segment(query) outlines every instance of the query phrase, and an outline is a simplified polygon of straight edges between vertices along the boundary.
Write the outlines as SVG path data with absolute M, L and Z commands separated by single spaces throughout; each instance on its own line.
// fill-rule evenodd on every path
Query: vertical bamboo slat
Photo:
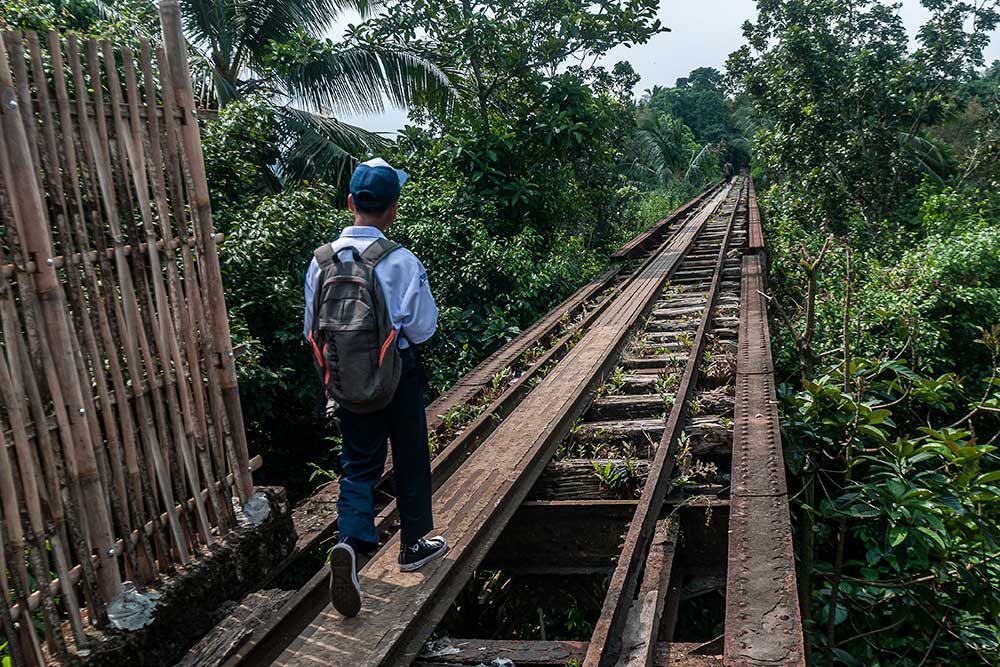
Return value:
M 0 115 L 9 158 L 5 161 L 18 196 L 13 199 L 14 222 L 26 255 L 33 258 L 38 268 L 33 276 L 34 288 L 46 335 L 52 338 L 51 361 L 64 388 L 70 422 L 75 436 L 75 454 L 81 491 L 88 504 L 87 517 L 92 539 L 99 559 L 98 577 L 102 595 L 107 599 L 114 597 L 120 589 L 121 581 L 115 557 L 111 525 L 105 507 L 105 496 L 98 473 L 82 389 L 79 380 L 61 284 L 55 270 L 48 262 L 54 255 L 49 232 L 45 225 L 47 216 L 32 167 L 33 163 L 24 128 L 14 111 L 19 107 L 11 79 L 6 49 L 0 41 Z

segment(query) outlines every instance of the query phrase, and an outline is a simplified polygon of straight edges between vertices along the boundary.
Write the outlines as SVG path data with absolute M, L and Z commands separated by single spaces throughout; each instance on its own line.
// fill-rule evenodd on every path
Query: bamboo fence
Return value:
M 142 42 L 136 51 L 70 35 L 0 32 L 0 519 L 0 629 L 15 667 L 65 662 L 71 654 L 90 648 L 108 619 L 107 606 L 121 592 L 123 579 L 144 587 L 196 560 L 237 526 L 233 498 L 243 503 L 254 490 L 248 456 L 216 244 L 197 119 L 176 0 L 162 1 L 163 46 Z

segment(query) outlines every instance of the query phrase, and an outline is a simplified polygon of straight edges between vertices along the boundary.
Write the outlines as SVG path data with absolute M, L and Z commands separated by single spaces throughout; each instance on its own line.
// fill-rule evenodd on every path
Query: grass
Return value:
M 623 368 L 619 367 L 615 371 L 611 373 L 606 382 L 597 389 L 597 397 L 612 396 L 621 394 L 625 383 L 625 372 Z

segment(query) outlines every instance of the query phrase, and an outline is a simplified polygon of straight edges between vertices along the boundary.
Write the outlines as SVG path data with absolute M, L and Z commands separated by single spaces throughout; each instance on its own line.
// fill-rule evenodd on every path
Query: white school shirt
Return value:
M 406 349 L 411 344 L 422 344 L 434 334 L 437 324 L 438 310 L 431 293 L 426 271 L 421 262 L 407 248 L 399 248 L 383 258 L 377 265 L 374 271 L 382 287 L 392 324 L 401 334 L 398 344 L 400 349 Z M 332 244 L 333 249 L 343 261 L 353 259 L 352 253 L 345 251 L 352 247 L 360 254 L 376 239 L 385 237 L 378 228 L 370 226 L 347 226 Z M 307 339 L 311 329 L 315 286 L 320 272 L 318 263 L 314 257 L 306 273 L 304 288 L 305 305 L 303 334 Z

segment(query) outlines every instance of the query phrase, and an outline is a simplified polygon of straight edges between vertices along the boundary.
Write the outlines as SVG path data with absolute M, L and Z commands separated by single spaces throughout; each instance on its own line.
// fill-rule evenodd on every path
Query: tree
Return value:
M 432 95 L 447 95 L 449 80 L 439 67 L 403 47 L 366 44 L 338 44 L 319 36 L 328 31 L 342 11 L 349 8 L 367 13 L 367 0 L 271 0 L 249 3 L 232 0 L 187 0 L 183 5 L 186 36 L 199 57 L 192 66 L 206 93 L 202 102 L 221 106 L 250 94 L 263 95 L 273 107 L 280 129 L 282 150 L 278 174 L 293 181 L 321 179 L 336 183 L 345 179 L 356 160 L 385 146 L 380 136 L 335 119 L 334 113 L 376 113 L 382 111 L 386 102 L 403 107 Z
M 690 129 L 695 142 L 707 148 L 701 158 L 717 159 L 735 169 L 749 164 L 749 155 L 743 130 L 735 122 L 733 103 L 727 98 L 723 83 L 723 74 L 714 68 L 702 67 L 694 70 L 686 77 L 678 78 L 673 88 L 656 86 L 647 92 L 642 103 L 643 107 L 648 108 L 653 116 L 665 115 L 677 118 Z
M 667 188 L 672 182 L 685 179 L 689 167 L 703 149 L 695 140 L 692 131 L 681 119 L 665 114 L 657 115 L 654 109 L 645 109 L 639 113 L 637 120 L 637 132 L 639 152 L 635 162 L 638 173 L 653 178 L 656 185 Z
M 760 0 L 757 20 L 743 25 L 748 44 L 729 57 L 728 66 L 732 89 L 748 96 L 765 127 L 757 133 L 756 152 L 761 165 L 779 181 L 795 177 L 794 189 L 813 203 L 803 209 L 802 223 L 841 233 L 848 231 L 848 219 L 856 213 L 864 222 L 863 230 L 873 235 L 921 177 L 942 165 L 924 131 L 945 117 L 948 100 L 964 73 L 982 62 L 982 49 L 998 20 L 997 2 L 971 3 L 954 0 L 925 0 L 921 3 L 932 12 L 932 19 L 919 30 L 917 51 L 910 55 L 907 36 L 896 6 L 870 0 L 804 2 L 800 0 Z
M 189 59 L 199 103 L 205 108 L 219 109 L 234 101 L 249 98 L 268 107 L 280 131 L 274 175 L 286 181 L 323 180 L 336 184 L 343 182 L 357 160 L 387 146 L 379 135 L 336 119 L 336 113 L 380 113 L 387 103 L 400 107 L 432 100 L 444 104 L 452 93 L 449 78 L 438 66 L 401 46 L 366 43 L 339 44 L 322 37 L 345 9 L 368 13 L 368 0 L 267 0 L 248 2 L 237 0 L 182 0 L 183 28 L 191 48 Z M 3 6 L 0 23 L 16 28 L 59 29 L 132 40 L 142 36 L 158 40 L 157 10 L 152 0 L 69 0 L 19 0 Z
M 714 68 L 702 67 L 694 70 L 686 77 L 678 78 L 674 88 L 662 88 L 648 98 L 648 104 L 659 113 L 666 113 L 680 118 L 692 131 L 696 140 L 700 143 L 716 143 L 733 135 L 737 129 L 732 125 L 731 115 L 724 90 L 722 74 Z
M 454 117 L 449 121 L 439 115 L 430 118 L 440 124 L 473 126 L 488 133 L 494 116 L 509 117 L 512 103 L 522 99 L 538 102 L 544 95 L 543 89 L 566 65 L 576 65 L 583 74 L 593 69 L 593 63 L 615 46 L 643 43 L 664 30 L 656 16 L 658 2 L 654 0 L 601 0 L 592 3 L 579 0 L 466 0 L 454 3 L 441 0 L 388 0 L 379 16 L 358 27 L 354 33 L 360 43 L 385 44 L 407 49 L 435 62 L 447 62 L 464 74 L 461 97 Z

